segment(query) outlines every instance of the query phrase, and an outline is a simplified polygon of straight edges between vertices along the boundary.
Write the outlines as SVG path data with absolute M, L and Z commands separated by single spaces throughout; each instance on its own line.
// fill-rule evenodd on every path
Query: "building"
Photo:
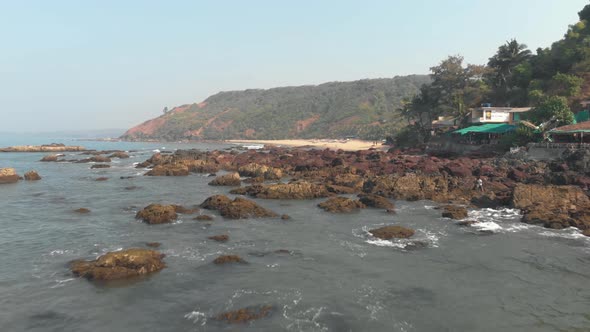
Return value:
M 586 121 L 578 123 L 555 128 L 547 133 L 551 140 L 555 143 L 590 143 L 590 121 Z
M 522 118 L 522 113 L 526 113 L 532 109 L 531 107 L 520 108 L 504 107 L 493 107 L 489 104 L 483 104 L 482 107 L 472 109 L 470 122 L 475 124 L 478 123 L 484 124 L 489 123 L 501 123 L 514 124 L 519 122 Z

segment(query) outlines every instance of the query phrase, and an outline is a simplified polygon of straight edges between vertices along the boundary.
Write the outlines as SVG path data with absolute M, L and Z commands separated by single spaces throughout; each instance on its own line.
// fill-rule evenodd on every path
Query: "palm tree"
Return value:
M 520 44 L 514 38 L 510 41 L 507 41 L 505 45 L 500 46 L 496 54 L 489 59 L 488 66 L 494 69 L 496 73 L 495 86 L 502 88 L 507 91 L 509 81 L 515 67 L 527 60 L 532 56 L 532 52 L 528 49 L 526 44 Z

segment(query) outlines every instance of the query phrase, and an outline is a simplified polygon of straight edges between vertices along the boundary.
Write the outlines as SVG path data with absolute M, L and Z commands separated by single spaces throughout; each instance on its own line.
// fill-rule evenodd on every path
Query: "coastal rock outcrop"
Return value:
M 404 227 L 395 225 L 396 226 L 386 226 L 376 229 L 375 229 L 369 231 L 373 236 L 381 239 L 388 240 L 394 238 L 408 238 L 414 235 L 415 231 L 409 228 Z
M 251 321 L 261 319 L 267 317 L 271 315 L 273 310 L 273 306 L 268 305 L 257 307 L 250 307 L 222 313 L 214 317 L 215 320 L 225 322 L 229 324 L 244 324 Z
M 42 145 L 32 146 L 34 145 L 18 146 L 14 146 L 10 147 L 0 148 L 0 152 L 69 152 L 86 151 L 85 147 L 79 146 L 65 146 L 64 144 L 52 143 L 53 144 Z
M 332 197 L 326 201 L 318 204 L 318 206 L 328 212 L 335 213 L 349 213 L 367 207 L 358 200 L 354 200 L 344 197 Z
M 443 207 L 442 217 L 447 218 L 458 220 L 466 218 L 468 216 L 468 212 L 466 208 L 461 206 L 449 205 Z
M 57 162 L 59 156 L 54 154 L 50 155 L 47 155 L 41 158 L 43 159 L 39 160 L 42 162 Z
M 136 219 L 142 219 L 144 223 L 152 224 L 156 224 L 171 223 L 178 218 L 175 205 L 172 205 L 151 204 L 136 213 Z
M 215 235 L 207 238 L 218 242 L 227 242 L 229 240 L 229 236 L 225 234 L 221 235 Z
M 306 181 L 296 181 L 296 182 L 265 185 L 255 185 L 246 187 L 241 190 L 231 191 L 232 193 L 241 194 L 247 194 L 253 197 L 267 199 L 305 199 L 324 198 L 334 195 L 326 189 L 326 186 L 308 182 Z
M 567 209 L 590 206 L 590 201 L 588 197 L 581 188 L 574 186 L 560 186 L 548 185 L 550 186 L 537 185 L 517 184 L 514 190 L 511 204 L 516 208 L 524 209 L 536 205 L 540 205 L 544 206 L 548 209 L 554 208 Z
M 242 166 L 238 168 L 238 170 L 240 176 L 256 178 L 260 177 L 266 180 L 277 180 L 283 178 L 283 171 L 279 168 L 269 167 L 265 165 L 261 165 L 253 163 Z
M 180 164 L 168 164 L 164 165 L 158 165 L 143 175 L 150 176 L 189 176 L 189 169 L 186 165 Z
M 262 207 L 253 201 L 240 197 L 235 198 L 233 201 L 224 195 L 216 195 L 208 198 L 200 205 L 203 208 L 213 210 L 218 210 L 222 216 L 231 219 L 261 218 L 266 217 L 277 217 L 278 215 L 272 211 L 269 210 Z
M 0 168 L 0 184 L 2 184 L 17 183 L 20 178 L 16 172 L 17 171 L 13 168 Z
M 395 209 L 395 205 L 385 197 L 373 194 L 360 194 L 358 196 L 361 203 L 369 207 L 380 208 L 385 209 L 391 211 Z
M 78 260 L 71 263 L 70 266 L 72 273 L 76 276 L 85 278 L 89 280 L 107 281 L 139 276 L 144 275 L 158 271 L 166 267 L 163 261 L 164 255 L 157 251 L 145 249 L 133 248 L 109 253 L 99 257 L 98 259 L 90 261 Z
M 108 156 L 110 157 L 108 158 L 114 158 L 125 159 L 130 158 L 129 154 L 125 152 L 121 151 L 117 151 Z
M 28 181 L 34 181 L 41 180 L 41 176 L 36 172 L 38 171 L 31 170 L 33 171 L 29 171 L 24 174 L 24 179 Z
M 241 256 L 235 255 L 222 255 L 218 257 L 213 261 L 214 264 L 219 265 L 231 263 L 245 263 L 247 262 L 240 257 Z
M 208 184 L 212 186 L 239 186 L 241 185 L 240 174 L 236 172 L 232 173 L 226 175 L 218 176 L 210 182 Z

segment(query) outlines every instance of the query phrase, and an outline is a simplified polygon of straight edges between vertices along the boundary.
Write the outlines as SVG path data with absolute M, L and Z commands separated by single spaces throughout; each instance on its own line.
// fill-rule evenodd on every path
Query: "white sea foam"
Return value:
M 425 229 L 417 229 L 411 239 L 398 239 L 396 238 L 388 240 L 380 239 L 373 236 L 369 231 L 371 229 L 377 228 L 387 225 L 385 224 L 378 224 L 380 225 L 364 226 L 360 229 L 355 229 L 351 232 L 357 237 L 364 239 L 366 243 L 377 246 L 384 247 L 389 247 L 401 249 L 409 249 L 413 247 L 426 247 L 437 248 L 439 245 L 439 238 L 447 235 L 444 231 L 436 232 Z
M 158 149 L 154 149 L 153 151 L 152 149 L 152 152 L 157 153 L 162 152 Z
M 71 281 L 76 280 L 76 278 L 66 278 L 68 279 L 56 280 L 54 281 L 57 283 L 49 288 L 56 288 L 65 286 L 65 284 Z
M 548 237 L 557 237 L 569 239 L 580 240 L 585 240 L 590 241 L 590 237 L 583 235 L 581 231 L 576 228 L 572 227 L 570 227 L 565 229 L 559 230 L 544 230 L 544 231 L 540 233 L 540 235 Z
M 491 209 L 487 209 L 473 210 L 468 212 L 468 220 L 472 220 L 476 223 L 471 224 L 472 228 L 482 232 L 493 233 L 518 232 L 529 228 L 531 226 L 521 224 L 519 220 L 520 216 L 520 211 L 517 209 L 511 209 L 507 208 L 501 209 Z
M 197 311 L 193 311 L 184 315 L 184 318 L 188 320 L 192 320 L 194 324 L 198 324 L 202 326 L 204 326 L 207 322 L 207 317 L 205 313 L 203 312 Z

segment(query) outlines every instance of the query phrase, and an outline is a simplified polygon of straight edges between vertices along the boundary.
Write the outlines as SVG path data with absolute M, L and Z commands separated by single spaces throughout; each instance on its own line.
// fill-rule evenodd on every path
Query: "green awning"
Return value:
M 464 135 L 470 133 L 498 134 L 501 134 L 513 131 L 515 130 L 516 126 L 503 123 L 499 124 L 486 124 L 475 126 L 473 126 L 457 130 L 452 132 L 454 134 L 459 134 Z

